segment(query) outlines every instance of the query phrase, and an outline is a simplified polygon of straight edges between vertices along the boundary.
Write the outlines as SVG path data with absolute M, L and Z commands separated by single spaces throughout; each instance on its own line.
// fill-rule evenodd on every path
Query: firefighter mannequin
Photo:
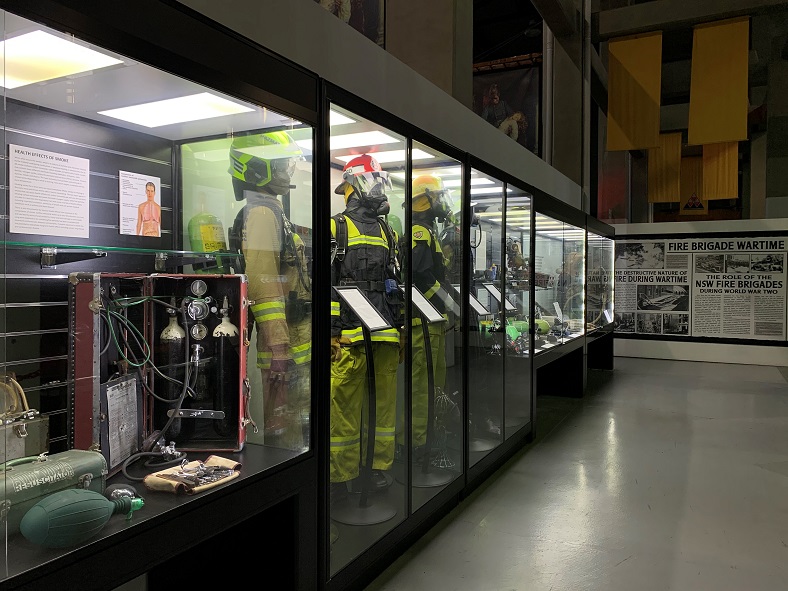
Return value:
M 330 477 L 333 495 L 341 495 L 352 480 L 351 489 L 360 489 L 360 463 L 366 461 L 367 437 L 374 433 L 375 441 L 370 490 L 383 489 L 392 482 L 385 473 L 393 464 L 396 417 L 396 374 L 401 355 L 400 335 L 398 331 L 401 300 L 397 287 L 399 272 L 396 261 L 396 235 L 382 218 L 390 211 L 386 191 L 391 189 L 390 180 L 377 161 L 369 155 L 362 155 L 349 161 L 344 168 L 342 181 L 334 192 L 345 196 L 345 212 L 331 217 L 331 233 L 339 248 L 332 267 L 332 284 L 337 285 L 356 285 L 392 327 L 371 333 L 375 386 L 376 423 L 371 430 L 366 420 L 369 399 L 366 357 L 362 325 L 351 309 L 332 291 L 331 324 L 331 386 Z
M 289 193 L 297 159 L 302 153 L 288 134 L 282 131 L 236 137 L 230 148 L 230 169 L 236 200 L 246 199 L 246 204 L 238 214 L 229 235 L 230 248 L 243 254 L 243 270 L 248 278 L 248 296 L 250 300 L 250 322 L 253 317 L 257 332 L 257 364 L 262 374 L 262 407 L 265 443 L 293 449 L 308 447 L 310 394 L 311 326 L 311 286 L 304 254 L 304 242 L 293 231 L 277 196 Z M 259 413 L 259 403 L 255 404 L 253 394 L 252 407 Z
M 420 175 L 412 180 L 412 202 L 411 259 L 413 284 L 437 310 L 447 319 L 444 299 L 447 287 L 445 283 L 446 262 L 436 231 L 436 222 L 443 223 L 451 213 L 449 195 L 440 178 L 433 175 Z M 429 401 L 427 355 L 431 353 L 435 388 L 444 388 L 446 373 L 445 338 L 447 321 L 429 324 L 430 351 L 426 351 L 421 318 L 415 312 L 412 319 L 411 341 L 412 371 L 412 442 L 413 446 L 412 461 L 421 463 L 424 453 L 430 453 L 424 447 L 427 441 L 428 405 Z M 398 444 L 404 444 L 404 427 L 398 425 Z

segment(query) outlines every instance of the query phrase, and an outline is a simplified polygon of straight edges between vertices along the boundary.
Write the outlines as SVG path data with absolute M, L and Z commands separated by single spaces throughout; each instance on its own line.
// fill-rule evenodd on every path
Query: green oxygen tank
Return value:
M 228 250 L 223 225 L 220 219 L 213 214 L 204 210 L 204 204 L 200 204 L 201 211 L 190 219 L 187 226 L 187 230 L 192 251 L 200 253 L 210 253 Z M 221 257 L 217 255 L 215 264 L 199 263 L 193 264 L 194 272 L 200 274 L 224 274 L 230 272 L 229 264 Z
M 144 506 L 144 499 L 138 498 L 122 497 L 110 500 L 98 492 L 86 489 L 66 489 L 46 496 L 27 511 L 20 522 L 20 531 L 25 538 L 32 543 L 51 548 L 60 548 L 80 544 L 98 534 L 113 514 L 126 513 L 129 520 L 132 513 Z

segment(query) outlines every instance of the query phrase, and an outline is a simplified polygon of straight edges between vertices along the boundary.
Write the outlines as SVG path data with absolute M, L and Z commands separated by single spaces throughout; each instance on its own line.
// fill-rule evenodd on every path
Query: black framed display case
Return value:
M 601 369 L 612 370 L 614 362 L 614 347 L 613 332 L 614 328 L 615 246 L 615 229 L 587 214 L 586 219 L 587 238 L 586 255 L 586 364 L 589 369 Z
M 534 374 L 536 394 L 581 397 L 585 389 L 586 368 L 584 354 L 586 326 L 585 315 L 585 303 L 586 215 L 566 204 L 544 194 L 537 194 L 534 198 L 533 253 L 535 258 L 534 277 Z
M 43 449 L 3 447 L 3 500 L 13 513 L 20 487 L 58 502 L 58 519 L 74 514 L 67 495 L 30 485 L 31 479 L 53 474 L 105 512 L 106 522 L 95 532 L 56 543 L 35 527 L 9 526 L 0 585 L 8 589 L 64 586 L 107 590 L 144 575 L 150 589 L 178 583 L 185 564 L 255 565 L 277 589 L 359 589 L 534 437 L 536 393 L 584 384 L 586 219 L 582 212 L 530 188 L 528 183 L 300 67 L 171 0 L 108 4 L 94 1 L 1 1 L 5 66 L 3 127 L 6 157 L 3 238 L 3 386 L 8 400 L 24 389 L 30 408 L 19 416 Z M 43 52 L 51 42 L 60 56 L 89 54 L 100 62 L 48 74 L 16 60 L 15 52 L 44 56 L 51 66 L 63 61 Z M 145 501 L 126 519 L 106 512 L 113 491 L 126 515 L 134 492 Z M 353 190 L 366 190 L 371 217 L 357 217 Z M 214 114 L 193 114 L 186 100 L 208 99 Z M 202 585 L 227 581 L 225 568 L 200 576 Z M 15 463 L 45 451 L 49 459 Z M 157 120 L 142 119 L 152 102 Z M 381 210 L 380 191 L 387 195 L 388 211 Z M 92 469 L 74 466 L 87 457 Z
M 323 512 L 327 589 L 344 589 L 365 578 L 374 564 L 407 545 L 455 504 L 465 483 L 465 454 L 463 426 L 465 419 L 465 313 L 461 286 L 467 282 L 466 212 L 464 194 L 465 156 L 455 149 L 333 85 L 326 83 L 324 112 L 328 113 L 326 134 L 331 142 L 323 183 L 331 197 L 330 230 L 337 249 L 332 258 L 332 285 L 357 285 L 389 321 L 389 328 L 367 334 L 354 327 L 362 317 L 335 297 L 332 306 L 332 337 L 342 337 L 342 356 L 328 363 L 331 396 L 322 401 L 321 426 L 328 442 L 320 480 L 326 494 Z M 353 181 L 356 173 L 380 179 L 389 205 L 380 222 L 367 223 L 374 202 L 359 199 L 365 186 Z M 396 250 L 396 270 L 390 276 L 398 285 L 398 292 L 385 294 L 385 301 L 375 294 L 375 266 L 386 262 L 385 248 Z M 363 361 L 361 375 L 344 369 L 344 360 L 355 355 Z M 375 402 L 375 428 L 364 419 L 363 411 Z M 366 363 L 365 338 L 371 347 L 372 370 Z M 361 449 L 374 439 L 374 457 Z M 376 386 L 372 392 L 364 385 L 370 382 L 369 370 Z M 362 388 L 348 388 L 355 380 Z
M 313 154 L 318 116 L 319 78 L 283 59 L 221 31 L 177 7 L 160 2 L 113 4 L 39 1 L 1 3 L 4 47 L 3 135 L 7 165 L 4 169 L 3 380 L 7 392 L 25 391 L 26 404 L 5 398 L 4 429 L 46 430 L 36 446 L 2 445 L 2 464 L 6 554 L 0 572 L 3 588 L 38 588 L 51 585 L 109 589 L 146 573 L 149 586 L 163 585 L 175 578 L 182 560 L 261 561 L 258 549 L 280 588 L 314 589 L 318 586 L 317 557 L 317 497 L 310 375 L 312 330 L 311 293 Z M 268 185 L 268 218 L 290 217 L 288 246 L 266 250 L 272 258 L 290 258 L 301 273 L 296 279 L 281 265 L 249 280 L 250 252 L 262 258 L 266 249 L 243 238 L 240 253 L 227 235 L 237 213 L 253 202 L 250 191 Z M 290 347 L 255 332 L 280 310 Z M 262 540 L 252 555 L 229 541 L 272 529 L 283 532 L 279 540 Z M 96 515 L 95 528 L 65 527 L 66 535 L 57 538 L 47 527 L 74 523 L 76 513 L 87 509 Z M 274 404 L 277 361 L 288 375 L 289 401 Z M 307 285 L 274 294 L 259 289 L 261 276 L 272 285 Z M 134 496 L 140 507 L 126 518 L 117 514 Z M 290 292 L 296 292 L 300 317 L 292 320 Z M 282 172 L 290 176 L 280 190 L 273 190 Z M 300 341 L 293 336 L 293 322 L 299 325 Z M 238 193 L 234 177 L 246 183 Z

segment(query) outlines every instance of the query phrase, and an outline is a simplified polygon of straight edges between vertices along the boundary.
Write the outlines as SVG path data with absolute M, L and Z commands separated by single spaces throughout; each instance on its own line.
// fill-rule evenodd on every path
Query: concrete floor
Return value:
M 588 395 L 549 433 L 540 433 L 537 417 L 537 442 L 516 456 L 368 586 L 366 591 L 558 591 L 565 590 L 634 591 L 669 590 L 750 591 L 788 589 L 788 384 L 786 368 L 617 358 L 615 372 L 590 372 Z

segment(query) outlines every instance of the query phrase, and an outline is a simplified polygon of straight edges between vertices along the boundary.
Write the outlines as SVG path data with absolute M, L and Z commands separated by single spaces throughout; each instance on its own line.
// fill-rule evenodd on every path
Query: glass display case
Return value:
M 615 324 L 614 306 L 615 266 L 615 229 L 588 215 L 586 219 L 587 239 L 586 286 L 586 324 L 587 328 L 586 349 L 586 365 L 588 369 L 612 370 L 614 366 L 614 339 L 613 335 Z
M 410 346 L 411 404 L 411 465 L 412 511 L 417 510 L 462 474 L 464 467 L 463 408 L 464 403 L 463 372 L 463 321 L 461 311 L 461 294 L 455 289 L 461 285 L 464 265 L 463 232 L 461 215 L 463 194 L 461 162 L 414 140 L 410 201 L 410 238 L 406 245 L 410 250 L 405 271 L 405 283 L 412 285 Z M 397 428 L 398 442 L 405 430 L 401 426 Z M 430 154 L 434 158 L 420 159 L 419 154 Z
M 405 296 L 402 265 L 408 261 L 402 240 L 405 197 L 407 193 L 405 137 L 336 104 L 331 104 L 330 134 L 332 259 L 331 264 L 331 368 L 328 460 L 330 487 L 330 575 L 337 573 L 407 517 L 407 482 L 396 479 L 397 423 L 404 417 L 406 384 L 402 365 L 406 352 L 406 337 L 403 333 Z M 407 445 L 401 426 L 400 445 Z
M 531 317 L 531 245 L 532 197 L 530 193 L 508 183 L 506 195 L 506 213 L 504 290 L 508 304 L 505 314 L 504 339 L 505 343 L 505 366 L 504 373 L 505 411 L 504 432 L 507 439 L 530 422 L 532 412 L 531 405 L 531 339 L 530 335 Z
M 503 442 L 503 358 L 505 343 L 505 315 L 515 313 L 517 309 L 504 295 L 504 254 L 503 247 L 504 183 L 481 170 L 471 169 L 471 206 L 475 224 L 470 228 L 472 276 L 468 355 L 469 455 L 468 464 L 473 467 Z
M 96 555 L 113 544 L 129 543 L 128 530 L 144 522 L 140 539 L 171 511 L 223 488 L 307 455 L 311 448 L 312 246 L 313 126 L 297 119 L 234 92 L 223 91 L 162 70 L 59 29 L 3 11 L 4 184 L 2 345 L 3 427 L 7 435 L 0 446 L 0 485 L 7 545 L 0 579 L 25 575 L 43 565 L 65 565 L 67 554 L 90 543 Z M 96 516 L 94 528 L 77 527 L 75 515 L 86 510 Z M 99 543 L 117 533 L 124 542 Z M 52 534 L 53 519 L 67 524 Z M 191 542 L 211 531 L 191 532 Z M 148 569 L 163 557 L 148 557 Z
M 612 325 L 614 321 L 614 283 L 615 242 L 613 238 L 597 234 L 589 230 L 587 234 L 586 302 L 586 323 L 589 333 Z
M 537 212 L 535 216 L 535 322 L 537 330 L 534 347 L 537 354 L 577 339 L 585 334 L 585 294 L 584 290 L 585 272 L 585 229 Z
M 123 567 L 100 569 L 95 587 L 111 588 L 147 571 L 151 588 L 179 581 L 178 560 L 230 564 L 237 549 L 232 539 L 276 531 L 261 541 L 261 569 L 282 575 L 280 588 L 338 588 L 428 521 L 428 511 L 443 511 L 514 452 L 533 426 L 534 352 L 581 338 L 587 321 L 583 297 L 584 229 L 535 212 L 535 196 L 513 178 L 410 125 L 172 3 L 146 3 L 158 27 L 136 33 L 128 22 L 133 7 L 102 6 L 80 16 L 65 2 L 8 2 L 31 19 L 4 12 L 4 151 L 2 369 L 6 438 L 0 447 L 6 549 L 0 579 L 78 581 L 87 562 Z M 38 501 L 57 502 L 58 518 L 76 513 L 73 492 L 107 517 L 89 532 L 66 526 L 66 536 L 50 537 L 47 522 L 24 520 Z M 330 345 L 314 346 L 312 335 L 330 332 Z M 227 575 L 214 568 L 203 584 Z

